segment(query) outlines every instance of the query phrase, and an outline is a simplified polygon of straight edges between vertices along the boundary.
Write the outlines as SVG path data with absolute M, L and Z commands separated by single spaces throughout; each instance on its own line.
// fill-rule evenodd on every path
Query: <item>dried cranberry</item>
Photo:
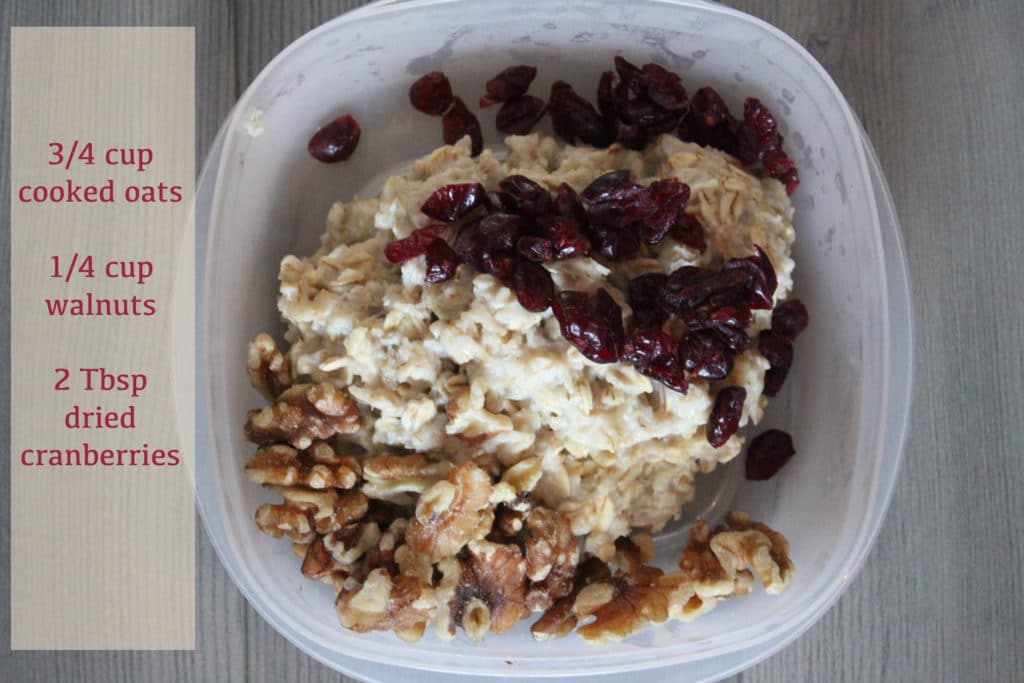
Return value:
M 680 112 L 688 108 L 689 102 L 686 90 L 682 85 L 680 76 L 654 63 L 643 64 L 642 71 L 646 84 L 647 95 L 654 104 L 666 110 Z
M 588 204 L 600 205 L 605 202 L 622 201 L 625 191 L 633 192 L 642 191 L 642 187 L 632 182 L 632 177 L 629 169 L 621 169 L 603 174 L 591 182 L 583 191 L 580 196 Z
M 721 297 L 713 297 L 708 303 L 687 312 L 685 319 L 690 329 L 706 329 L 724 326 L 734 327 L 742 330 L 753 322 L 753 316 L 751 310 L 744 303 L 732 300 L 728 295 Z
M 793 359 L 793 350 L 792 343 L 784 336 L 780 333 L 769 330 L 761 333 L 758 339 L 758 349 L 762 356 L 773 366 L 791 366 Z
M 730 386 L 722 389 L 718 392 L 709 417 L 706 429 L 706 436 L 708 441 L 713 447 L 718 448 L 725 444 L 737 431 L 743 407 L 747 393 L 745 389 L 741 387 Z
M 680 139 L 719 149 L 730 154 L 735 154 L 737 145 L 736 135 L 734 130 L 737 123 L 721 96 L 713 88 L 705 87 L 697 91 L 691 99 L 688 113 L 683 117 L 677 132 Z
M 793 361 L 793 349 L 791 341 L 779 332 L 769 330 L 761 333 L 758 340 L 758 350 L 768 361 L 770 366 L 765 376 L 764 393 L 768 396 L 775 396 L 781 389 Z
M 775 429 L 771 429 L 764 432 L 753 439 L 748 447 L 747 458 L 745 465 L 745 475 L 747 480 L 767 480 L 774 476 L 789 460 L 795 453 L 792 438 L 788 433 Z
M 784 366 L 771 366 L 765 373 L 763 394 L 772 398 L 777 395 L 781 389 L 788 374 L 789 368 Z
M 334 163 L 346 160 L 353 154 L 359 142 L 361 131 L 360 127 L 353 115 L 344 115 L 321 128 L 310 138 L 308 145 L 308 151 L 316 159 L 325 163 Z
M 442 122 L 444 143 L 452 146 L 463 137 L 469 135 L 471 139 L 471 156 L 478 156 L 483 148 L 483 138 L 479 122 L 476 116 L 469 111 L 460 97 L 454 97 L 452 107 L 443 115 Z
M 747 349 L 750 341 L 744 329 L 752 323 L 752 314 L 749 308 L 741 302 L 730 301 L 723 304 L 716 302 L 715 296 L 708 303 L 690 311 L 684 316 L 690 330 L 710 330 L 734 353 L 741 353 Z
M 586 357 L 595 363 L 610 363 L 618 360 L 624 336 L 621 317 L 621 309 L 603 288 L 597 290 L 593 296 L 589 296 L 584 293 L 569 290 L 560 292 L 552 299 L 552 310 L 560 325 L 562 335 Z
M 440 224 L 431 224 L 414 231 L 407 237 L 393 241 L 385 246 L 384 253 L 387 260 L 391 263 L 400 263 L 404 261 L 424 254 L 431 243 L 443 233 L 447 226 Z
M 715 325 L 709 328 L 714 332 L 733 353 L 738 354 L 743 352 L 749 347 L 750 341 L 749 337 L 743 329 L 732 325 L 724 324 L 719 325 Z
M 683 315 L 715 295 L 724 294 L 730 295 L 743 289 L 748 279 L 747 273 L 737 269 L 716 271 L 692 266 L 683 266 L 670 275 L 662 294 L 662 303 L 669 310 Z
M 520 97 L 526 93 L 537 73 L 536 67 L 527 65 L 519 65 L 506 68 L 486 83 L 486 94 L 480 98 L 479 106 L 486 107 L 495 103 L 508 101 Z
M 681 116 L 680 112 L 666 110 L 653 103 L 645 97 L 628 103 L 620 114 L 621 118 L 628 122 L 642 127 L 645 132 L 651 137 L 672 131 L 678 126 Z
M 630 226 L 624 227 L 598 227 L 593 230 L 593 245 L 595 250 L 607 258 L 614 261 L 624 261 L 629 260 L 637 256 L 641 246 L 640 238 L 636 231 Z
M 519 254 L 525 258 L 535 262 L 546 262 L 555 259 L 555 250 L 554 245 L 551 239 L 543 237 L 529 236 L 523 236 L 518 239 L 516 247 Z
M 646 146 L 649 140 L 649 134 L 647 130 L 638 124 L 632 124 L 619 120 L 615 121 L 615 140 L 620 144 L 630 149 L 637 150 L 643 150 Z
M 607 71 L 601 74 L 598 86 L 597 93 L 597 99 L 598 109 L 602 117 L 608 122 L 614 121 L 616 115 L 613 94 L 613 88 L 616 77 L 615 73 L 611 71 Z
M 723 271 L 741 271 L 748 274 L 748 281 L 746 285 L 748 294 L 747 299 L 748 303 L 752 309 L 771 310 L 773 303 L 773 298 L 777 285 L 777 279 L 771 260 L 759 246 L 755 245 L 755 253 L 750 257 L 730 260 L 723 265 Z
M 462 261 L 471 265 L 478 270 L 482 270 L 482 260 L 487 250 L 487 238 L 480 230 L 480 219 L 465 223 L 457 233 L 453 243 L 454 250 Z
M 684 370 L 675 355 L 660 358 L 640 368 L 640 373 L 659 381 L 674 390 L 684 394 L 688 392 L 688 383 Z
M 683 244 L 702 253 L 706 250 L 706 243 L 704 226 L 696 216 L 684 213 L 680 213 L 675 224 L 670 232 L 671 236 L 678 241 Z
M 485 205 L 489 212 L 493 212 L 514 213 L 516 209 L 514 199 L 507 193 L 500 191 L 488 191 Z
M 603 174 L 586 187 L 580 195 L 588 210 L 591 220 L 601 225 L 618 227 L 642 219 L 651 211 L 651 195 L 645 187 L 632 181 L 629 171 L 625 169 Z
M 772 313 L 771 324 L 772 331 L 780 334 L 791 341 L 809 325 L 809 314 L 803 303 L 798 299 L 791 299 L 778 305 Z
M 542 216 L 538 221 L 538 225 L 551 240 L 554 251 L 554 257 L 559 260 L 580 256 L 588 255 L 590 248 L 590 243 L 587 237 L 572 219 L 561 216 Z
M 552 200 L 550 192 L 537 183 L 523 175 L 513 175 L 505 178 L 499 182 L 499 186 L 511 199 L 517 213 L 532 216 L 544 215 L 552 211 Z
M 683 369 L 676 355 L 676 344 L 669 334 L 657 328 L 649 329 L 633 328 L 625 339 L 621 356 L 622 359 L 632 362 L 638 371 L 663 383 L 667 386 L 679 392 L 686 393 L 688 386 Z
M 650 273 L 636 277 L 629 282 L 628 293 L 628 301 L 633 311 L 632 326 L 646 328 L 660 327 L 667 318 L 667 314 L 661 307 L 659 303 L 660 296 L 668 277 L 662 273 Z
M 574 220 L 576 224 L 582 228 L 586 227 L 588 223 L 587 214 L 579 195 L 572 187 L 563 182 L 556 189 L 553 196 L 554 206 L 555 212 L 559 215 Z
M 678 355 L 685 371 L 701 378 L 711 380 L 721 380 L 727 377 L 733 368 L 733 355 L 723 341 L 711 330 L 699 330 L 691 333 L 678 344 Z
M 799 178 L 794 161 L 782 151 L 783 137 L 779 134 L 776 120 L 772 113 L 756 98 L 746 98 L 744 105 L 744 117 L 737 129 L 738 144 L 736 154 L 744 164 L 751 166 L 760 162 L 769 175 L 781 181 L 785 185 L 787 193 L 791 195 L 799 184 Z
M 760 160 L 760 156 L 765 149 L 777 149 L 779 136 L 777 123 L 771 112 L 756 98 L 747 98 L 744 103 L 744 117 L 739 129 L 740 143 L 740 158 L 746 165 L 751 165 Z
M 414 108 L 424 113 L 437 116 L 442 115 L 451 105 L 453 101 L 453 95 L 451 85 L 445 74 L 439 71 L 433 71 L 423 76 L 413 83 L 409 90 L 409 99 Z
M 641 69 L 618 55 L 614 60 L 620 81 L 614 85 L 614 75 L 610 72 L 605 73 L 599 82 L 598 97 L 600 111 L 620 144 L 633 149 L 643 149 L 653 136 L 672 131 L 676 128 L 689 105 L 687 95 L 678 75 L 656 64 L 645 64 Z
M 795 162 L 779 150 L 770 150 L 765 152 L 762 158 L 762 164 L 771 177 L 775 178 L 784 184 L 787 194 L 792 196 L 799 184 L 799 176 L 795 166 Z
M 482 205 L 487 199 L 487 192 L 480 183 L 461 183 L 441 186 L 430 195 L 421 207 L 421 211 L 426 215 L 437 220 L 445 222 L 453 222 L 466 215 L 476 207 Z
M 539 312 L 547 309 L 554 295 L 554 283 L 550 274 L 544 267 L 530 261 L 523 260 L 518 263 L 514 275 L 514 287 L 518 302 L 527 310 L 533 312 Z
M 650 204 L 654 209 L 641 220 L 642 227 L 641 236 L 645 243 L 651 245 L 660 243 L 674 226 L 680 213 L 691 195 L 689 186 L 680 182 L 675 178 L 654 181 L 647 188 Z
M 616 55 L 614 58 L 615 69 L 623 85 L 634 93 L 642 92 L 645 86 L 645 78 L 642 69 L 631 63 L 620 55 Z
M 517 255 L 514 252 L 502 251 L 500 252 L 485 252 L 480 261 L 480 266 L 482 270 L 495 276 L 500 279 L 504 279 L 509 277 L 514 273 L 519 262 Z
M 512 135 L 527 135 L 546 113 L 546 105 L 544 101 L 536 97 L 523 95 L 504 102 L 499 111 L 496 118 L 496 126 L 499 132 Z
M 633 327 L 627 335 L 624 342 L 621 359 L 639 365 L 649 362 L 654 359 L 665 356 L 674 356 L 676 352 L 676 344 L 670 335 L 659 328 L 645 328 Z
M 425 281 L 429 283 L 438 283 L 448 280 L 455 274 L 459 261 L 457 255 L 444 239 L 436 238 L 429 245 L 426 251 L 426 266 Z
M 692 109 L 698 117 L 701 124 L 706 128 L 714 128 L 721 125 L 734 123 L 735 119 L 721 96 L 712 87 L 704 87 L 696 92 L 691 102 Z
M 593 105 L 577 94 L 569 84 L 562 81 L 556 81 L 552 86 L 549 101 L 549 111 L 556 134 L 572 145 L 578 140 L 596 147 L 607 147 L 612 141 L 611 132 L 601 115 L 594 109 Z
M 499 252 L 512 251 L 515 247 L 518 238 L 525 228 L 525 220 L 520 216 L 503 213 L 492 213 L 481 219 L 477 229 L 486 237 L 486 249 L 490 252 Z

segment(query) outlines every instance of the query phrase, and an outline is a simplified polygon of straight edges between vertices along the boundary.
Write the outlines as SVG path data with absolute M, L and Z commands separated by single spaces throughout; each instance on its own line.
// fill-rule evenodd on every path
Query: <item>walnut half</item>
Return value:
M 279 351 L 273 339 L 267 333 L 260 333 L 248 344 L 247 370 L 253 387 L 257 389 L 266 398 L 272 401 L 276 399 L 279 394 L 291 385 L 293 380 L 290 363 L 286 357 Z
M 301 543 L 312 543 L 318 534 L 327 534 L 363 517 L 367 513 L 368 501 L 359 490 L 352 490 L 339 493 L 333 489 L 318 491 L 300 487 L 287 487 L 279 490 L 285 500 L 280 504 L 262 504 L 256 511 L 256 523 L 262 531 L 276 538 L 286 535 L 294 541 Z
M 356 404 L 342 392 L 329 383 L 294 385 L 279 395 L 273 404 L 262 409 L 249 411 L 245 429 L 248 440 L 261 445 L 286 442 L 298 449 L 306 449 L 317 439 L 327 439 L 333 435 L 353 433 L 358 429 L 360 416 Z
M 579 592 L 573 607 L 578 620 L 582 620 L 592 616 L 593 620 L 577 629 L 579 634 L 587 643 L 604 643 L 618 641 L 649 624 L 662 624 L 669 619 L 668 597 L 658 584 L 663 572 L 658 569 L 644 565 L 650 558 L 649 546 L 645 539 L 639 542 L 620 537 L 615 543 L 616 551 L 615 562 L 620 568 L 610 581 L 591 584 Z
M 416 506 L 415 515 L 410 521 L 406 536 L 407 542 L 411 549 L 424 554 L 435 562 L 454 555 L 470 541 L 484 538 L 490 530 L 495 516 L 488 502 L 491 491 L 491 480 L 488 474 L 473 463 L 467 462 L 455 467 L 444 480 L 438 482 L 423 492 Z
M 447 559 L 439 565 L 443 576 L 438 589 L 438 618 L 435 625 L 442 638 L 454 636 L 456 626 L 461 626 L 469 639 L 479 644 L 488 632 L 503 633 L 512 629 L 527 613 L 525 605 L 525 562 L 518 546 L 497 544 L 486 541 L 473 541 L 468 544 L 465 557 Z
M 336 604 L 336 610 L 342 625 L 359 633 L 364 633 L 373 630 L 391 630 L 409 643 L 420 639 L 436 608 L 432 587 L 415 577 L 402 574 L 393 577 L 382 567 L 371 571 L 362 584 L 340 592 Z
M 531 611 L 543 611 L 572 591 L 576 569 L 579 558 L 579 546 L 572 532 L 570 520 L 564 515 L 545 507 L 537 507 L 530 512 L 526 522 L 527 535 L 524 542 L 527 576 L 530 582 L 526 599 L 527 605 Z
M 355 486 L 360 477 L 361 467 L 355 459 L 337 452 L 326 442 L 317 441 L 304 451 L 300 452 L 285 444 L 275 444 L 262 448 L 255 453 L 245 466 L 246 475 L 255 483 L 284 486 L 300 485 L 315 489 L 337 488 L 348 489 Z

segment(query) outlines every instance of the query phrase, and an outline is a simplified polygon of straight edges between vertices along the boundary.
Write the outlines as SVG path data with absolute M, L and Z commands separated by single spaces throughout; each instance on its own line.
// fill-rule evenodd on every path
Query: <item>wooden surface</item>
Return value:
M 1024 6 L 1016 0 L 736 0 L 730 4 L 776 24 L 810 49 L 832 74 L 861 117 L 879 153 L 902 220 L 912 274 L 917 335 L 916 389 L 905 462 L 885 525 L 867 565 L 838 604 L 794 644 L 733 680 L 747 681 L 1024 681 L 1024 656 L 1018 633 L 1024 632 L 1024 437 L 1024 363 L 1019 349 L 1024 332 L 1024 222 L 1024 104 Z M 201 160 L 237 94 L 281 48 L 302 33 L 359 2 L 162 0 L 149 2 L 7 0 L 0 5 L 5 45 L 0 57 L 4 93 L 8 91 L 8 25 L 195 25 L 197 29 L 197 153 Z M 264 623 L 231 583 L 202 532 L 197 545 L 198 648 L 194 653 L 0 653 L 0 679 L 46 683 L 69 681 L 345 681 L 297 650 Z M 7 115 L 2 118 L 0 187 L 8 187 Z M 8 498 L 7 466 L 0 468 L 0 497 Z M 3 596 L 0 618 L 6 634 L 9 596 Z M 7 518 L 0 527 L 4 552 L 8 549 Z M 8 217 L 7 192 L 3 192 L 2 216 Z M 5 330 L 8 318 L 6 294 L 2 301 Z M 9 399 L 6 378 L 0 390 Z

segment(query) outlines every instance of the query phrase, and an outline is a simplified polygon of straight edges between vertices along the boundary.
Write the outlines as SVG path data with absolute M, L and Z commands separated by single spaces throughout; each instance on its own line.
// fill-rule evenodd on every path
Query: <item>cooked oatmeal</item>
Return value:
M 288 256 L 281 263 L 279 308 L 289 327 L 287 356 L 296 375 L 346 389 L 360 410 L 363 427 L 347 437 L 369 452 L 403 449 L 432 454 L 455 463 L 470 460 L 499 471 L 527 458 L 539 458 L 542 473 L 533 494 L 536 500 L 570 517 L 573 533 L 586 537 L 584 549 L 607 560 L 614 554 L 614 540 L 636 528 L 658 531 L 693 497 L 698 476 L 739 455 L 742 439 L 733 435 L 722 448 L 710 447 L 703 432 L 717 387 L 734 384 L 748 391 L 740 424 L 759 421 L 765 404 L 761 389 L 768 363 L 753 347 L 736 356 L 730 376 L 719 383 L 693 379 L 685 396 L 649 379 L 627 363 L 596 364 L 588 360 L 563 339 L 551 310 L 532 314 L 519 305 L 513 292 L 494 277 L 462 266 L 451 281 L 425 285 L 423 257 L 392 266 L 383 256 L 385 244 L 429 223 L 419 208 L 436 188 L 451 183 L 479 182 L 490 189 L 509 174 L 522 174 L 551 189 L 564 181 L 579 190 L 604 173 L 625 168 L 642 184 L 673 175 L 692 189 L 686 211 L 697 215 L 704 226 L 708 249 L 702 254 L 668 237 L 651 256 L 609 266 L 590 257 L 546 263 L 557 288 L 591 292 L 603 286 L 630 319 L 625 280 L 647 272 L 669 272 L 685 264 L 714 268 L 730 258 L 748 257 L 756 243 L 769 255 L 779 281 L 774 300 L 784 300 L 791 288 L 792 207 L 781 182 L 752 176 L 730 155 L 664 135 L 642 153 L 614 145 L 606 149 L 565 146 L 547 135 L 507 137 L 507 159 L 486 151 L 473 159 L 467 141 L 441 148 L 413 164 L 407 175 L 389 178 L 378 198 L 359 198 L 332 206 L 321 248 L 309 258 Z M 755 311 L 750 337 L 770 325 L 770 311 Z

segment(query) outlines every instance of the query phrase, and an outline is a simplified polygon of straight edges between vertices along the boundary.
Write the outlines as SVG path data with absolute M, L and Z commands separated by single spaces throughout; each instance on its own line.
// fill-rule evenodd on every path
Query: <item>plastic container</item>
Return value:
M 821 67 L 798 45 L 775 29 L 738 12 L 701 3 L 648 0 L 640 2 L 498 3 L 485 0 L 413 1 L 362 8 L 317 28 L 286 49 L 259 75 L 237 104 L 201 180 L 197 221 L 199 238 L 208 224 L 204 280 L 200 287 L 198 500 L 211 537 L 228 571 L 253 605 L 280 632 L 321 661 L 346 671 L 346 657 L 442 672 L 515 676 L 595 675 L 690 663 L 692 671 L 721 672 L 783 645 L 805 629 L 835 601 L 862 564 L 881 523 L 898 467 L 907 412 L 911 347 L 908 288 L 895 216 L 880 218 L 875 196 L 892 212 L 880 173 L 874 180 L 858 123 L 843 98 Z M 781 530 L 790 538 L 797 576 L 780 597 L 758 593 L 728 602 L 695 622 L 648 629 L 618 644 L 594 648 L 574 636 L 537 645 L 528 634 L 529 621 L 477 648 L 461 636 L 447 643 L 429 634 L 418 644 L 404 644 L 388 633 L 354 634 L 338 626 L 329 587 L 303 579 L 287 543 L 264 537 L 251 521 L 254 509 L 273 496 L 244 480 L 240 469 L 252 451 L 239 429 L 247 409 L 260 403 L 244 374 L 246 342 L 258 332 L 280 329 L 275 304 L 277 266 L 283 254 L 313 251 L 331 203 L 364 189 L 367 180 L 440 144 L 439 122 L 410 109 L 407 85 L 425 71 L 442 68 L 470 101 L 489 77 L 512 62 L 538 65 L 537 93 L 560 77 L 587 94 L 616 52 L 636 61 L 654 60 L 680 71 L 689 86 L 714 85 L 737 110 L 744 96 L 756 96 L 773 107 L 803 180 L 796 194 L 796 292 L 810 308 L 813 324 L 797 343 L 797 364 L 763 424 L 791 431 L 799 453 L 777 478 L 766 484 L 741 480 L 739 462 L 698 486 L 702 512 L 712 517 L 735 506 Z M 311 130 L 347 110 L 364 124 L 357 153 L 345 164 L 324 167 L 304 151 Z M 660 559 L 669 562 L 679 552 L 679 533 L 659 541 Z M 499 144 L 489 111 L 480 116 L 488 143 Z M 260 111 L 263 133 L 254 137 L 248 122 Z

